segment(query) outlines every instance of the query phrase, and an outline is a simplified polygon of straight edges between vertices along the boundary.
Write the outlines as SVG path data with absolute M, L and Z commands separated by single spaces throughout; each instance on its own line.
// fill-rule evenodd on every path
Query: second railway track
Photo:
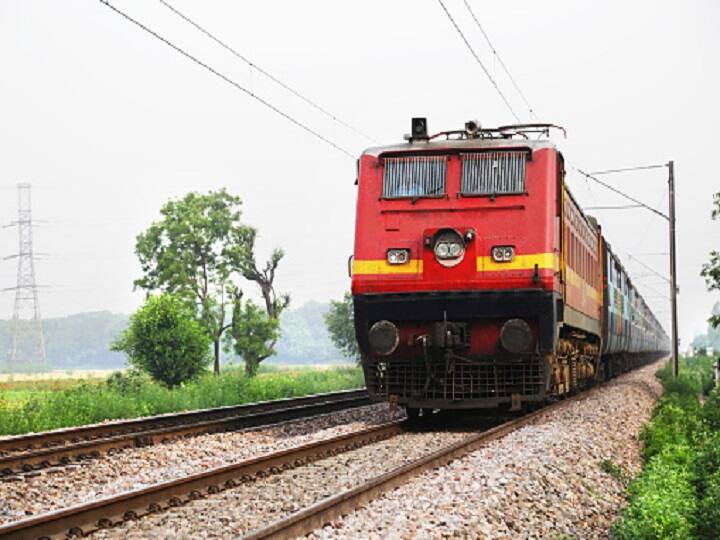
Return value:
M 184 436 L 254 427 L 367 405 L 370 401 L 365 390 L 346 391 L 242 405 L 164 415 L 11 437 L 0 438 L 0 478 L 10 478 L 18 473 L 54 466 L 60 466 L 100 455 L 111 450 L 132 447 L 140 447 Z

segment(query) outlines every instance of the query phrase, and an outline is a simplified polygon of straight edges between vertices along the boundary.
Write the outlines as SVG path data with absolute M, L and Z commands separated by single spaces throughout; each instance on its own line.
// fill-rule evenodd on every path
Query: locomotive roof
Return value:
M 555 148 L 554 143 L 546 139 L 539 140 L 498 138 L 471 138 L 467 139 L 450 139 L 408 142 L 395 145 L 372 147 L 365 150 L 362 154 L 377 157 L 381 154 L 391 152 L 411 152 L 434 151 L 447 149 L 452 150 L 469 150 L 493 148 L 518 148 L 536 150 L 546 148 Z

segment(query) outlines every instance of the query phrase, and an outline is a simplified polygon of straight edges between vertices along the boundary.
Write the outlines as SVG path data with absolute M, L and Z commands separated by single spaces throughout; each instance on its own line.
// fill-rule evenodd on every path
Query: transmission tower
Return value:
M 15 296 L 8 361 L 8 367 L 13 370 L 22 365 L 37 367 L 46 366 L 46 351 L 35 276 L 35 254 L 33 248 L 33 226 L 31 208 L 31 185 L 27 183 L 18 183 L 18 220 L 8 226 L 17 226 L 18 230 L 19 248 L 18 253 L 5 258 L 8 259 L 18 258 L 16 286 L 4 290 L 15 291 Z

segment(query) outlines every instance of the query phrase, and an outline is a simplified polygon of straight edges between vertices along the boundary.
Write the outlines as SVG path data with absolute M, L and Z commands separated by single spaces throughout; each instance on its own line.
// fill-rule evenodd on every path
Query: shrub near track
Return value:
M 712 390 L 712 359 L 703 356 L 681 360 L 680 378 L 673 379 L 669 363 L 656 374 L 663 384 L 664 392 L 655 409 L 651 420 L 642 431 L 644 468 L 628 489 L 629 503 L 613 528 L 613 537 L 625 540 L 648 539 L 720 539 L 720 396 L 717 390 Z M 702 405 L 700 396 L 708 396 Z
M 293 397 L 363 387 L 362 371 L 355 367 L 334 367 L 325 369 L 306 368 L 294 369 L 263 369 L 256 378 L 246 378 L 241 368 L 231 368 L 219 376 L 205 375 L 192 382 L 170 389 L 152 381 L 146 376 L 133 371 L 114 374 L 102 383 L 80 382 L 73 387 L 55 392 L 43 392 L 16 403 L 4 401 L 0 390 L 0 435 L 19 434 L 94 423 L 106 420 L 136 417 Z

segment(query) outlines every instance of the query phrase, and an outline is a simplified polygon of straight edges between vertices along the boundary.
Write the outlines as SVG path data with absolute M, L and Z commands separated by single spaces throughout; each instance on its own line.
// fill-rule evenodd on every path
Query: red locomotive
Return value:
M 367 388 L 373 397 L 402 404 L 413 417 L 422 409 L 523 407 L 571 392 L 667 353 L 668 337 L 646 305 L 602 235 L 600 225 L 580 209 L 565 185 L 563 157 L 548 138 L 552 124 L 535 124 L 486 129 L 471 121 L 463 129 L 428 136 L 425 119 L 415 118 L 405 144 L 368 149 L 359 160 L 357 212 L 352 277 L 356 336 L 360 347 Z

